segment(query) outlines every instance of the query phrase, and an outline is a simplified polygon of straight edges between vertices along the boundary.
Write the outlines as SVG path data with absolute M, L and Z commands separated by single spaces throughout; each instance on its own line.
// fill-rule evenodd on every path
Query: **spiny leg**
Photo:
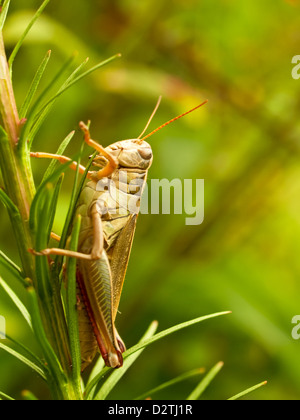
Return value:
M 93 233 L 94 241 L 92 250 L 90 254 L 86 254 L 59 248 L 48 248 L 38 252 L 32 249 L 27 250 L 32 254 L 38 256 L 42 256 L 57 255 L 80 259 L 83 260 L 87 260 L 91 261 L 96 260 L 101 258 L 103 250 L 103 230 L 101 218 L 101 215 L 98 213 L 96 203 L 92 209 L 91 215 L 92 219 L 93 229 Z

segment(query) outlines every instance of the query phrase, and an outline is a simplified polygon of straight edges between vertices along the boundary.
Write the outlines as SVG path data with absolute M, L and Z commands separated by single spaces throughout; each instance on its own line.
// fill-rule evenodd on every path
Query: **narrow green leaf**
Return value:
M 54 187 L 52 183 L 47 183 L 44 190 L 40 200 L 38 200 L 37 211 L 36 239 L 35 246 L 35 251 L 41 251 L 47 248 L 49 239 L 49 218 L 50 220 L 49 203 L 51 207 L 53 195 Z M 51 276 L 49 268 L 48 260 L 46 256 L 38 256 L 36 259 L 36 276 L 39 280 L 37 284 L 38 292 L 39 297 L 44 301 L 48 301 L 49 296 L 52 296 L 53 291 L 53 287 L 51 283 Z
M 78 321 L 77 306 L 76 272 L 77 262 L 76 258 L 69 258 L 67 261 L 67 268 L 66 270 L 68 283 L 67 294 L 67 316 L 69 335 L 72 364 L 72 373 L 73 381 L 76 387 L 77 393 L 81 395 L 81 356 Z M 81 218 L 79 215 L 73 227 L 70 243 L 70 251 L 77 251 L 79 234 L 81 225 Z
M 175 326 L 161 332 L 157 334 L 152 337 L 141 342 L 127 350 L 123 355 L 124 359 L 125 359 L 134 353 L 166 336 L 182 329 L 188 327 L 206 320 L 231 313 L 229 310 L 225 312 L 221 312 L 201 317 L 195 319 Z M 108 373 L 112 369 L 109 367 L 105 367 L 100 373 L 93 378 L 86 388 L 86 393 L 87 399 L 91 391 L 101 378 Z
M 31 21 L 29 23 L 23 34 L 16 45 L 11 54 L 8 61 L 10 68 L 11 69 L 12 69 L 12 65 L 16 56 L 26 37 L 28 33 L 47 5 L 48 4 L 50 0 L 44 0 L 44 1 L 33 17 Z
M 247 389 L 236 395 L 228 399 L 229 400 L 237 400 L 254 391 L 263 386 L 267 384 L 267 381 L 264 381 L 252 387 Z
M 33 118 L 34 120 L 29 132 L 28 139 L 29 144 L 29 148 L 31 149 L 31 145 L 38 131 L 58 98 L 67 90 L 69 86 L 76 76 L 82 69 L 87 63 L 88 59 L 87 59 L 79 65 L 72 73 L 59 89 L 57 93 L 49 100 L 42 107 Z
M 49 182 L 40 187 L 33 201 L 30 212 L 29 224 L 31 228 L 35 233 L 35 251 L 41 251 L 47 248 L 50 237 L 52 225 L 61 181 L 59 181 L 56 186 Z M 38 256 L 36 259 L 36 277 L 39 281 L 37 283 L 37 289 L 39 297 L 50 305 L 48 309 L 49 314 L 53 310 L 51 301 L 49 301 L 49 297 L 53 296 L 53 283 L 51 280 L 51 276 L 47 256 Z M 55 173 L 52 177 L 57 177 L 59 173 Z
M 56 153 L 58 155 L 62 155 L 72 139 L 73 139 L 75 132 L 75 130 L 74 130 L 65 138 L 59 147 Z M 55 160 L 51 160 L 51 162 L 44 175 L 42 182 L 43 182 L 53 174 L 55 169 L 58 164 L 61 165 L 60 163 Z
M 46 55 L 39 67 L 36 73 L 28 92 L 19 113 L 20 119 L 22 119 L 26 118 L 27 114 L 28 111 L 31 105 L 32 101 L 40 83 L 42 77 L 44 73 L 50 58 L 51 54 L 51 50 L 49 50 Z
M 51 378 L 47 377 L 53 386 L 53 390 L 56 394 L 60 392 L 63 397 L 66 386 L 67 380 L 60 363 L 56 355 L 47 338 L 45 333 L 40 315 L 39 306 L 35 290 L 32 288 L 28 288 L 28 292 L 31 308 L 31 317 L 34 331 L 37 339 L 43 351 L 43 353 L 47 362 L 49 371 L 51 374 Z
M 8 268 L 8 266 L 15 272 L 20 276 L 22 276 L 22 272 L 20 267 L 16 264 L 7 256 L 0 250 L 0 261 L 3 260 L 3 264 L 5 263 L 7 266 Z
M 16 226 L 18 226 L 20 232 L 23 232 L 23 225 L 21 216 L 19 210 L 7 194 L 0 188 L 0 201 L 6 208 L 9 214 L 11 219 Z
M 140 355 L 143 352 L 144 348 L 131 355 L 132 356 L 127 357 L 122 368 L 114 371 L 113 372 L 101 387 L 99 391 L 96 395 L 94 399 L 97 400 L 103 400 L 107 397 L 114 387 L 117 384 L 127 371 Z M 150 338 L 154 335 L 156 331 L 158 326 L 158 322 L 153 322 L 143 337 L 142 336 L 141 342 Z
M 205 372 L 204 368 L 198 368 L 200 369 L 195 369 L 185 373 L 177 377 L 158 386 L 144 393 L 135 399 L 136 400 L 143 400 L 160 391 L 170 387 L 176 384 L 193 377 L 196 376 L 201 375 Z
M 21 218 L 20 214 L 18 209 L 6 193 L 0 187 L 0 200 L 5 207 L 7 208 L 10 213 L 11 214 L 17 217 L 18 216 Z
M 120 53 L 115 55 L 99 63 L 77 77 L 76 76 L 82 69 L 83 66 L 87 64 L 88 59 L 87 59 L 82 63 L 80 65 L 71 75 L 59 90 L 43 107 L 40 112 L 41 113 L 47 107 L 67 90 L 75 84 L 100 68 L 106 65 L 117 58 L 120 57 Z
M 9 340 L 13 345 L 14 350 L 19 353 L 23 355 L 23 357 L 24 357 L 29 360 L 39 368 L 40 372 L 42 372 L 42 375 L 41 375 L 43 379 L 47 379 L 46 378 L 47 367 L 37 355 L 33 353 L 30 349 L 8 335 L 6 333 L 6 340 Z
M 21 132 L 19 143 L 22 143 L 23 145 L 27 144 L 29 133 L 36 115 L 37 111 L 48 94 L 61 79 L 63 77 L 65 77 L 65 73 L 69 70 L 73 63 L 77 55 L 75 53 L 70 57 L 66 61 L 59 70 L 50 81 L 49 83 L 41 93 L 33 104 L 29 111 L 26 124 Z M 30 146 L 30 148 L 28 144 L 29 151 L 31 149 L 32 141 Z
M 35 196 L 32 203 L 30 211 L 29 225 L 32 231 L 36 231 L 38 216 L 40 212 L 38 208 L 43 206 L 42 202 L 44 201 L 43 197 L 48 186 L 54 182 L 56 182 L 63 172 L 69 167 L 72 162 L 71 161 L 63 164 L 50 174 L 50 176 L 43 181 L 38 188 Z
M 0 400 L 4 400 L 15 401 L 15 399 L 0 391 Z
M 67 89 L 71 87 L 73 85 L 78 82 L 82 79 L 86 77 L 100 68 L 108 64 L 114 60 L 121 57 L 121 55 L 122 54 L 118 53 L 101 62 L 94 66 L 90 69 L 76 78 L 70 83 L 68 84 Z
M 44 379 L 45 379 L 45 376 L 43 371 L 34 363 L 30 360 L 24 356 L 19 352 L 5 345 L 1 342 L 0 343 L 0 348 L 13 356 L 26 365 L 32 369 L 37 373 Z
M 47 235 L 49 240 L 50 238 L 56 213 L 59 195 L 64 177 L 64 174 L 61 174 L 59 180 L 58 180 L 54 189 L 52 198 L 50 203 L 48 212 L 49 212 L 48 230 Z
M 10 3 L 10 0 L 4 0 L 3 4 L 1 4 L 0 22 L 0 31 L 2 31 L 4 26 L 4 24 L 6 20 L 7 15 Z
M 0 202 L 6 207 L 10 217 L 11 221 L 18 232 L 19 236 L 24 235 L 25 238 L 24 226 L 19 210 L 5 192 L 0 188 Z M 27 287 L 29 283 L 23 277 L 19 270 L 10 261 L 5 255 L 2 251 L 0 254 L 0 264 L 4 266 L 9 269 L 9 270 L 17 279 L 21 281 L 24 286 Z M 20 277 L 19 275 L 20 272 Z
M 87 383 L 89 385 L 100 372 L 102 372 L 105 367 L 105 363 L 102 357 L 99 356 L 97 361 L 92 370 L 89 376 Z M 94 393 L 95 392 L 90 392 L 89 395 L 88 399 L 91 400 L 93 399 Z M 93 391 L 95 391 L 95 386 Z
M 23 274 L 20 268 L 12 261 L 1 251 L 0 252 L 0 267 L 2 267 L 9 271 L 14 277 L 17 280 L 22 283 L 24 287 L 28 287 L 30 285 L 27 280 L 23 277 Z
M 196 324 L 207 320 L 213 318 L 229 314 L 232 312 L 228 311 L 225 311 L 227 312 L 221 312 L 197 318 L 193 320 L 182 323 L 161 332 L 155 335 L 151 338 L 146 340 L 141 343 L 139 343 L 136 345 L 127 350 L 124 354 L 125 358 L 144 347 L 147 347 L 148 345 L 153 343 L 175 332 L 185 328 Z
M 59 69 L 58 71 L 50 81 L 49 83 L 41 93 L 38 98 L 35 102 L 32 110 L 32 114 L 35 115 L 39 107 L 47 96 L 49 92 L 53 89 L 55 85 L 59 83 L 59 82 L 71 68 L 74 62 L 78 55 L 78 53 L 74 52 L 63 64 Z
M 103 61 L 77 77 L 76 76 L 82 69 L 82 68 L 87 62 L 87 60 L 80 64 L 61 87 L 55 95 L 47 101 L 45 105 L 41 109 L 34 118 L 35 121 L 32 125 L 28 138 L 29 144 L 30 149 L 35 136 L 48 114 L 55 102 L 61 95 L 75 84 L 85 77 L 89 76 L 93 72 L 107 64 L 113 60 L 120 56 L 120 54 L 116 54 L 118 55 L 113 56 L 108 59 Z
M 35 118 L 36 118 L 37 121 L 39 118 L 48 107 L 60 96 L 66 91 L 71 84 L 76 78 L 76 76 L 83 68 L 88 63 L 89 59 L 90 58 L 86 58 L 71 74 L 67 79 L 62 85 L 54 96 L 51 97 L 42 107 L 37 114 Z
M 218 362 L 208 373 L 199 384 L 192 393 L 188 396 L 187 400 L 196 400 L 200 398 L 200 397 L 215 377 L 220 371 L 224 365 L 224 363 L 222 362 Z
M 28 311 L 24 304 L 23 304 L 19 298 L 15 293 L 0 276 L 0 285 L 6 293 L 11 299 L 18 309 L 31 329 L 32 329 L 31 319 Z

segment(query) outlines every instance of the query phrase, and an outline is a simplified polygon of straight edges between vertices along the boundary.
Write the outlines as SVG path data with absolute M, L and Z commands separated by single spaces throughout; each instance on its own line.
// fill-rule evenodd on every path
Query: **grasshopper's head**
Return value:
M 131 139 L 129 140 L 125 140 L 114 143 L 105 148 L 105 149 L 118 163 L 119 168 L 123 168 L 134 169 L 145 171 L 149 169 L 152 163 L 153 159 L 153 155 L 151 147 L 148 143 L 139 139 Z M 107 163 L 107 159 L 100 155 L 94 159 L 94 165 L 103 167 Z
M 125 140 L 117 142 L 107 147 L 106 149 L 111 155 L 115 157 L 118 162 L 120 167 L 136 169 L 145 170 L 149 169 L 152 163 L 153 159 L 153 155 L 151 147 L 147 142 L 136 139 L 129 140 Z

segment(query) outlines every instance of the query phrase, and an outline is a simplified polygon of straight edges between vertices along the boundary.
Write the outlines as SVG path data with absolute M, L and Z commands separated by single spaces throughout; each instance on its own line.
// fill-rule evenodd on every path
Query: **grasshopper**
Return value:
M 82 371 L 91 363 L 99 350 L 107 366 L 114 368 L 122 367 L 123 361 L 122 354 L 126 348 L 115 327 L 115 322 L 134 235 L 139 209 L 141 196 L 145 186 L 149 169 L 152 163 L 153 157 L 151 146 L 145 140 L 163 127 L 197 109 L 204 105 L 207 101 L 165 123 L 147 135 L 143 136 L 158 108 L 161 98 L 160 98 L 144 130 L 138 138 L 119 141 L 104 148 L 91 138 L 88 126 L 81 121 L 80 127 L 84 134 L 85 142 L 98 152 L 92 164 L 98 169 L 87 173 L 88 180 L 78 200 L 76 214 L 81 215 L 82 221 L 77 252 L 56 248 L 51 248 L 38 252 L 31 250 L 35 255 L 59 255 L 77 258 L 77 273 L 78 313 L 82 366 Z M 72 161 L 68 157 L 46 153 L 32 153 L 31 157 L 56 159 L 62 163 L 69 162 L 72 169 L 77 169 L 77 163 Z M 113 198 L 107 191 L 107 187 L 110 182 L 117 193 Z M 130 208 L 129 202 L 135 195 L 134 208 Z M 79 172 L 83 174 L 86 168 L 79 166 Z M 59 240 L 59 236 L 52 234 L 53 239 Z

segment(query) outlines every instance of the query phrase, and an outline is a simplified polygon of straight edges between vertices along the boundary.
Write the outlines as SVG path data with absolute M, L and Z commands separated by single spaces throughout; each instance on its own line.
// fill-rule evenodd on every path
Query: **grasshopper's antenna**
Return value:
M 196 110 L 204 105 L 209 101 L 207 100 L 205 100 L 205 101 L 194 108 L 176 117 L 165 123 L 153 131 L 149 134 L 142 138 L 141 137 L 141 141 L 143 141 L 161 129 L 173 122 L 179 119 Z M 139 138 L 144 134 L 145 130 L 144 131 Z
M 141 139 L 141 138 L 148 128 L 159 107 L 161 102 L 162 96 L 159 96 L 159 98 L 156 105 L 154 110 L 151 115 L 144 129 L 141 134 L 137 137 L 137 139 Z

